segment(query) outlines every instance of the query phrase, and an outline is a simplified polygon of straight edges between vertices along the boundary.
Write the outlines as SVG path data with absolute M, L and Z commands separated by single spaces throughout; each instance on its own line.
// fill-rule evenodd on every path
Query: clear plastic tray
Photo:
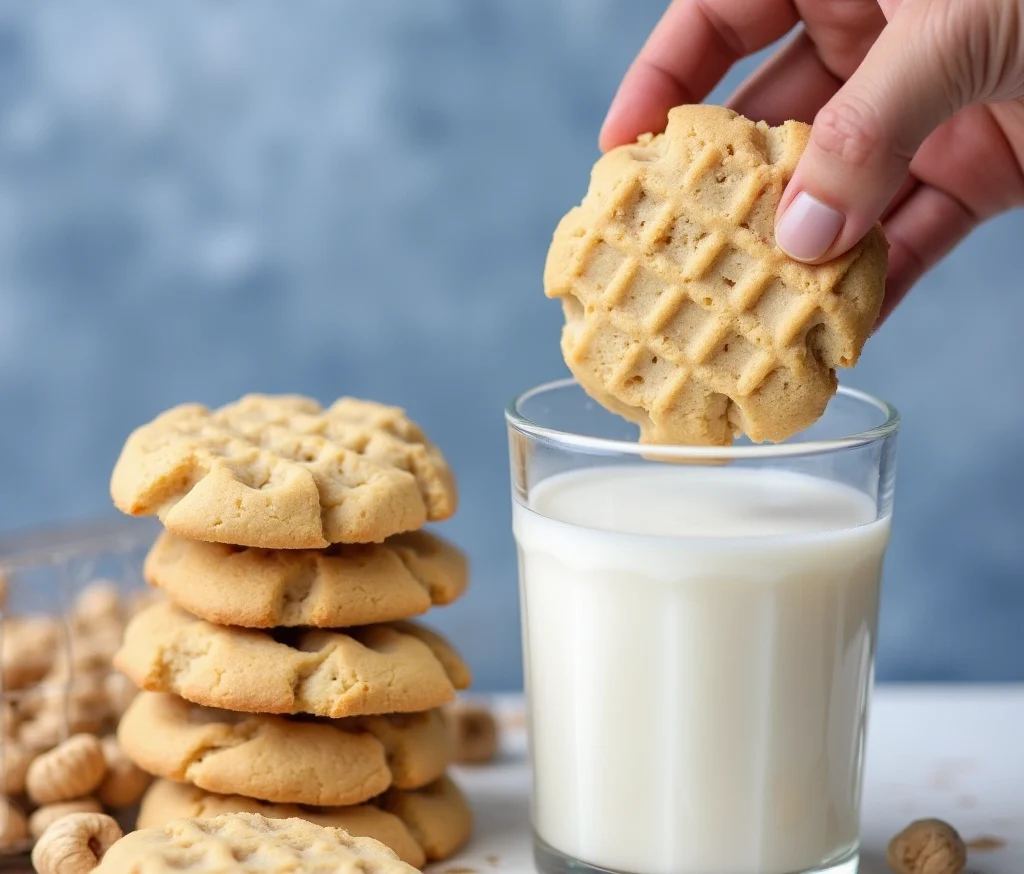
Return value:
M 125 519 L 12 535 L 0 535 L 0 578 L 4 589 L 0 609 L 0 702 L 2 726 L 0 737 L 0 797 L 27 817 L 33 808 L 22 790 L 24 762 L 32 754 L 81 730 L 103 735 L 116 726 L 117 702 L 129 700 L 131 691 L 128 681 L 112 670 L 108 661 L 119 642 L 124 620 L 147 590 L 141 574 L 142 560 L 156 533 L 156 527 L 144 521 Z M 9 806 L 3 803 L 0 818 L 0 868 L 23 867 L 13 858 L 30 850 L 32 838 L 13 839 L 7 818 Z M 117 615 L 106 608 L 118 604 Z

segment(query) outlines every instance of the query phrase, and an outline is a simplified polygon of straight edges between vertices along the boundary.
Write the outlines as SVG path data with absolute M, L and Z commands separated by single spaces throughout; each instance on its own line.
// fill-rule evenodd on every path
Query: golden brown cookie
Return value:
M 111 492 L 116 507 L 130 515 L 157 515 L 169 531 L 193 539 L 267 548 L 321 548 L 333 543 L 379 542 L 394 534 L 419 529 L 425 522 L 446 519 L 456 510 L 457 496 L 453 475 L 441 453 L 400 409 L 344 397 L 325 410 L 314 400 L 297 396 L 252 395 L 213 411 L 196 404 L 177 406 L 130 434 L 112 475 Z
M 231 813 L 213 817 L 177 819 L 158 826 L 134 832 L 120 839 L 107 851 L 94 871 L 98 874 L 176 874 L 185 870 L 203 874 L 358 874 L 415 874 L 415 869 L 400 860 L 391 849 L 373 839 L 353 836 L 342 829 L 324 827 L 299 818 L 268 818 L 256 813 Z
M 440 709 L 415 713 L 399 713 L 351 718 L 340 722 L 369 732 L 383 744 L 392 777 L 392 787 L 398 789 L 419 789 L 441 777 L 454 758 L 454 746 Z
M 440 538 L 421 531 L 395 535 L 382 544 L 336 545 L 324 550 L 268 550 L 189 540 L 164 531 L 157 540 L 144 563 L 147 582 L 164 590 L 173 601 L 188 612 L 217 624 L 261 628 L 303 626 L 338 628 L 403 619 L 424 613 L 433 605 L 448 605 L 462 594 L 469 578 L 466 558 L 457 548 Z
M 200 706 L 166 693 L 143 692 L 134 701 L 119 724 L 118 737 L 123 751 L 142 769 L 158 776 L 189 783 L 212 792 L 244 795 L 272 802 L 330 806 L 358 804 L 382 793 L 387 787 L 419 788 L 442 776 L 451 759 L 451 747 L 439 711 L 341 720 L 297 720 L 278 716 L 245 714 Z
M 452 647 L 437 633 L 411 622 L 366 626 L 340 631 L 300 629 L 272 636 L 269 632 L 219 626 L 194 617 L 171 604 L 159 602 L 136 615 L 127 626 L 123 645 L 115 657 L 115 666 L 141 688 L 151 691 L 171 692 L 197 704 L 245 712 L 279 714 L 303 713 L 331 717 L 422 711 L 437 707 L 453 699 L 456 690 L 469 686 L 470 671 Z
M 427 859 L 433 861 L 447 858 L 461 848 L 468 839 L 472 828 L 472 815 L 467 800 L 454 782 L 448 778 L 443 778 L 420 790 L 410 792 L 391 790 L 381 800 L 382 807 L 402 819 L 424 851 Z
M 562 299 L 566 321 L 561 340 L 565 360 L 582 387 L 602 405 L 639 425 L 645 443 L 728 444 L 741 432 L 755 441 L 781 441 L 819 419 L 837 386 L 835 368 L 854 366 L 879 313 L 884 292 L 888 248 L 879 225 L 845 256 L 817 267 L 790 260 L 774 243 L 774 217 L 784 189 L 807 142 L 810 126 L 791 121 L 775 128 L 753 122 L 721 106 L 681 106 L 670 111 L 666 132 L 608 152 L 595 164 L 586 198 L 557 225 L 543 277 L 547 296 Z
M 143 798 L 137 824 L 138 828 L 150 828 L 180 817 L 206 817 L 240 811 L 258 813 L 270 818 L 299 817 L 321 825 L 345 829 L 353 835 L 371 837 L 389 846 L 405 861 L 419 868 L 428 860 L 438 861 L 455 852 L 468 840 L 472 825 L 471 812 L 464 796 L 451 780 L 446 777 L 426 789 L 415 792 L 392 791 L 386 801 L 349 807 L 321 808 L 266 804 L 246 797 L 210 794 L 190 785 L 163 780 L 156 781 Z M 400 817 L 377 805 L 383 803 L 400 809 L 415 821 L 418 837 Z M 421 803 L 403 804 L 398 798 L 414 795 L 423 799 Z M 424 850 L 428 845 L 431 851 L 430 855 Z
M 212 792 L 243 794 L 269 801 L 323 805 L 357 804 L 381 793 L 392 784 L 383 745 L 368 732 L 347 731 L 328 724 L 294 721 L 277 716 L 245 714 L 202 707 L 164 693 L 140 693 L 124 715 L 117 734 L 123 751 L 146 772 L 175 780 L 188 782 Z

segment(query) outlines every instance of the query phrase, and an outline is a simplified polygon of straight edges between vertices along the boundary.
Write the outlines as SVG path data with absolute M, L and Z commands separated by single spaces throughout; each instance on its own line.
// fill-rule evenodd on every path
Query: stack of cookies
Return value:
M 248 811 L 273 818 L 298 817 L 379 840 L 416 867 L 449 856 L 469 837 L 470 813 L 464 798 L 445 773 L 454 752 L 440 709 L 471 682 L 467 667 L 446 639 L 409 618 L 460 597 L 467 584 L 467 564 L 459 550 L 421 527 L 452 515 L 458 502 L 453 475 L 441 454 L 401 410 L 346 397 L 325 410 L 309 398 L 250 396 L 214 411 L 194 404 L 174 408 L 131 434 L 113 473 L 111 492 L 117 508 L 132 515 L 156 515 L 165 526 L 145 562 L 146 581 L 167 595 L 131 620 L 114 664 L 142 689 L 121 720 L 118 736 L 126 755 L 157 779 L 141 803 L 138 827 L 152 827 L 173 819 Z

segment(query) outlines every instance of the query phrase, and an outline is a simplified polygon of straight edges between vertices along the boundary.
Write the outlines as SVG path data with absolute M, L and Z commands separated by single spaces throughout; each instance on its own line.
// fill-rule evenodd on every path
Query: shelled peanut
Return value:
M 126 621 L 137 606 L 125 600 L 113 585 L 99 581 L 85 588 L 79 595 L 66 622 L 47 615 L 3 615 L 0 661 L 5 689 L 0 703 L 3 737 L 0 748 L 0 799 L 3 803 L 0 819 L 0 853 L 27 848 L 32 839 L 38 839 L 50 824 L 72 813 L 114 812 L 137 803 L 150 779 L 121 753 L 113 734 L 120 717 L 136 692 L 128 681 L 112 669 L 112 658 L 120 643 Z
M 455 761 L 464 764 L 483 764 L 494 760 L 498 754 L 500 746 L 500 736 L 499 725 L 491 708 L 483 701 L 460 699 L 446 706 L 442 711 L 448 728 Z

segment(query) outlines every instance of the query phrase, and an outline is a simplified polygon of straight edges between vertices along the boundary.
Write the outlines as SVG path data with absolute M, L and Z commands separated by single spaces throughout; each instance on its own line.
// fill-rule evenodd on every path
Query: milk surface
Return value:
M 557 850 L 594 865 L 634 874 L 787 874 L 829 864 L 856 849 L 866 705 L 872 675 L 880 573 L 890 519 L 876 519 L 875 501 L 851 488 L 821 479 L 779 471 L 718 468 L 686 469 L 663 465 L 595 469 L 552 477 L 533 489 L 529 507 L 515 503 L 514 528 L 519 550 L 525 650 L 535 776 L 533 819 L 538 836 Z

